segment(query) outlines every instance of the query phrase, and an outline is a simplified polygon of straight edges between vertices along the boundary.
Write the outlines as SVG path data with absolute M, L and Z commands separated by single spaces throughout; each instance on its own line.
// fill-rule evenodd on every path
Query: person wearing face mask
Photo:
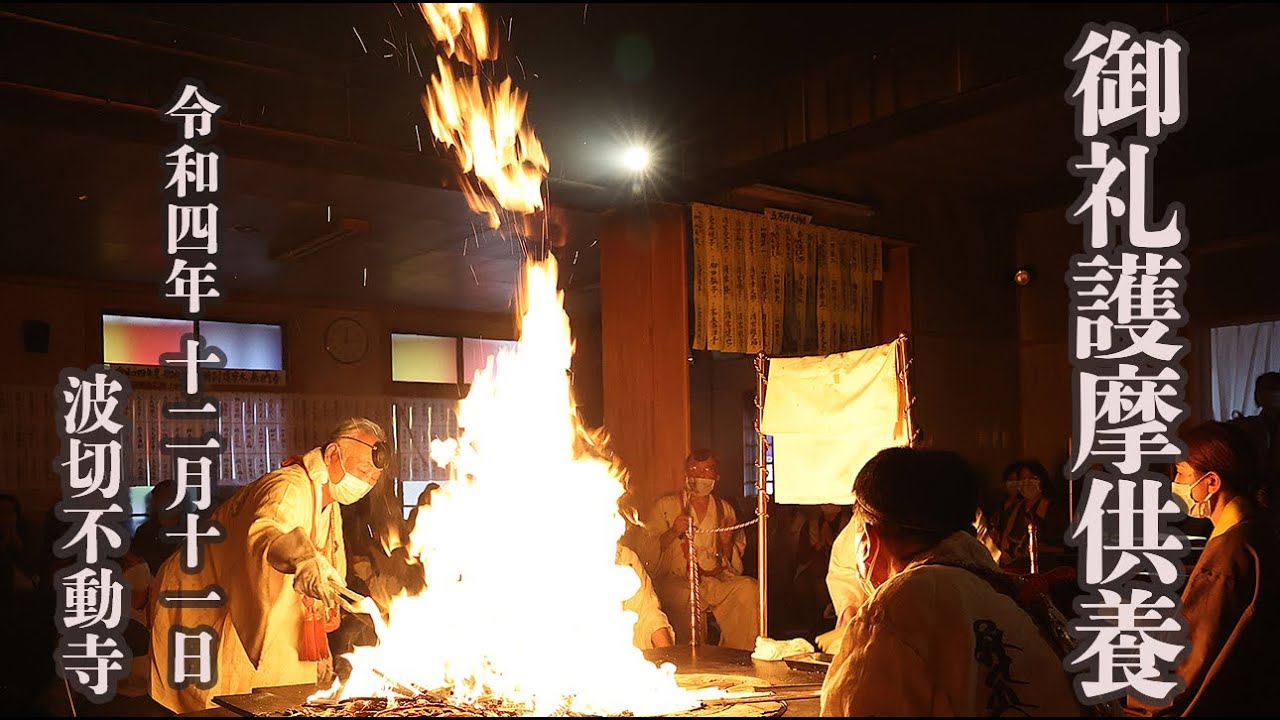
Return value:
M 202 546 L 203 565 L 192 574 L 181 567 L 181 553 L 172 554 L 162 565 L 153 586 L 153 598 L 164 592 L 202 593 L 210 586 L 219 586 L 226 601 L 221 607 L 153 604 L 151 632 L 151 696 L 177 714 L 212 709 L 214 696 L 251 692 L 252 688 L 320 682 L 327 687 L 332 666 L 326 634 L 338 626 L 338 588 L 346 585 L 346 557 L 339 506 L 357 502 L 376 485 L 390 456 L 382 429 L 370 420 L 354 417 L 338 425 L 323 445 L 285 461 L 282 467 L 242 487 L 207 519 L 223 529 L 224 540 Z M 170 683 L 170 633 L 176 627 L 195 628 L 211 626 L 218 634 L 216 682 L 209 688 L 198 688 L 195 682 L 177 690 Z
M 698 531 L 730 527 L 738 523 L 736 513 L 728 502 L 712 494 L 719 476 L 716 458 L 709 450 L 698 450 L 686 457 L 686 490 L 658 498 L 649 514 L 648 531 L 656 540 L 658 556 L 652 578 L 663 608 L 675 629 L 677 642 L 688 643 L 691 629 L 688 570 L 689 553 L 693 551 L 700 573 L 699 587 L 702 609 L 713 614 L 721 632 L 720 645 L 747 650 L 754 650 L 759 630 L 757 580 L 743 575 L 742 555 L 747 541 L 742 529 L 728 532 L 697 532 L 691 550 L 685 534 L 691 518 Z
M 1187 652 L 1175 670 L 1186 685 L 1170 706 L 1161 708 L 1134 704 L 1130 710 L 1156 715 L 1257 716 L 1274 714 L 1275 700 L 1266 690 L 1274 680 L 1274 663 L 1267 661 L 1280 641 L 1280 544 L 1274 523 L 1251 500 L 1251 489 L 1257 478 L 1257 453 L 1245 432 L 1227 423 L 1208 422 L 1181 434 L 1188 452 L 1177 465 L 1171 488 L 1192 518 L 1207 518 L 1213 525 L 1212 533 L 1182 591 L 1182 611 L 1185 617 Z
M 952 452 L 889 447 L 872 458 L 858 474 L 853 486 L 856 577 L 865 601 L 848 624 L 822 688 L 822 716 L 1078 716 L 1082 714 L 1058 650 L 1050 644 L 1048 632 L 1005 588 L 1005 577 L 972 529 L 981 486 L 968 463 Z
M 993 534 L 996 548 L 992 553 L 1002 567 L 1013 572 L 1027 573 L 1030 569 L 1029 527 L 1035 525 L 1039 543 L 1040 565 L 1038 569 L 1042 572 L 1063 549 L 1062 539 L 1067 529 L 1069 517 L 1066 507 L 1054 494 L 1056 489 L 1043 465 L 1035 460 L 1023 460 L 1010 465 L 1005 472 L 1006 499 Z

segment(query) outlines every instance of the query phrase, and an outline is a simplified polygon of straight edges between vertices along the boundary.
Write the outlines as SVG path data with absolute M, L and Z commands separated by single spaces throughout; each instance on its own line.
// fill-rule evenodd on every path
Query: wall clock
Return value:
M 366 330 L 362 324 L 352 318 L 338 318 L 329 325 L 324 336 L 325 347 L 330 356 L 338 362 L 345 364 L 354 364 L 363 359 L 367 353 L 369 346 L 369 338 Z

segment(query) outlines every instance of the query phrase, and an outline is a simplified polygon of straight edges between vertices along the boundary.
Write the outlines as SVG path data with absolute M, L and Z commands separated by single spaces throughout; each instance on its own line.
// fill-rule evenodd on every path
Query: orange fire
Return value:
M 626 526 L 617 506 L 625 487 L 619 470 L 599 455 L 591 435 L 580 425 L 569 379 L 573 344 L 554 258 L 525 266 L 520 340 L 514 350 L 501 352 L 475 374 L 470 392 L 458 407 L 459 438 L 432 441 L 432 459 L 450 470 L 452 481 L 421 508 L 406 547 L 425 573 L 426 590 L 393 599 L 386 622 L 373 610 L 380 643 L 349 654 L 353 670 L 346 683 L 327 694 L 342 697 L 395 696 L 409 690 L 447 691 L 462 704 L 487 696 L 523 705 L 531 715 L 548 715 L 562 710 L 592 714 L 661 715 L 698 707 L 700 695 L 677 686 L 672 665 L 656 666 L 631 644 L 636 616 L 622 606 L 641 586 L 631 567 L 617 564 L 616 546 Z M 422 12 L 450 54 L 477 73 L 465 78 L 453 75 L 453 65 L 442 58 L 425 102 L 436 137 L 454 149 L 464 170 L 473 172 L 494 197 L 469 193 L 472 206 L 496 223 L 499 207 L 525 214 L 541 207 L 540 187 L 548 165 L 540 144 L 524 122 L 524 98 L 506 78 L 496 88 L 478 73 L 479 62 L 492 54 L 481 12 L 475 5 L 423 4 Z
M 453 151 L 464 174 L 471 173 L 490 196 L 483 194 L 469 176 L 464 176 L 463 191 L 472 210 L 488 216 L 491 228 L 500 227 L 498 208 L 520 213 L 531 213 L 543 208 L 541 188 L 550 164 L 538 138 L 525 122 L 526 97 L 508 77 L 495 84 L 483 73 L 481 63 L 496 56 L 495 47 L 490 43 L 482 10 L 475 4 L 421 3 L 422 11 L 436 39 L 447 48 L 447 55 L 437 57 L 438 74 L 432 77 L 422 101 L 435 139 Z M 470 73 L 465 76 L 456 73 L 454 68 L 460 65 Z
M 448 54 L 462 62 L 472 64 L 472 60 L 491 60 L 496 58 L 496 46 L 491 46 L 488 38 L 487 25 L 482 11 L 476 3 L 420 3 L 420 9 L 437 39 L 445 43 L 448 48 Z
M 580 713 L 659 715 L 699 706 L 698 697 L 676 685 L 673 666 L 657 667 L 631 644 L 635 615 L 621 606 L 640 586 L 632 569 L 616 564 L 615 547 L 625 527 L 617 503 L 625 487 L 606 460 L 594 455 L 582 441 L 568 374 L 573 351 L 569 323 L 556 287 L 557 267 L 553 259 L 526 267 L 526 308 L 518 348 L 497 355 L 476 375 L 470 392 L 459 406 L 460 438 L 432 442 L 432 459 L 450 467 L 454 481 L 433 495 L 431 506 L 422 506 L 408 546 L 422 564 L 427 587 L 420 595 L 395 598 L 387 626 L 379 629 L 380 645 L 359 649 L 349 657 L 354 668 L 341 697 L 390 695 L 393 687 L 452 689 L 454 701 L 469 702 L 486 695 L 525 705 L 531 714 L 545 715 L 564 708 Z

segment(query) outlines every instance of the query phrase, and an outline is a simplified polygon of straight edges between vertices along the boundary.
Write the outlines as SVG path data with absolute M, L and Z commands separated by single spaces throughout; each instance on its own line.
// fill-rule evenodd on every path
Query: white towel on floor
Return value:
M 812 644 L 802 638 L 787 640 L 776 640 L 758 636 L 756 643 L 756 648 L 751 657 L 758 660 L 771 661 L 781 660 L 785 658 L 808 653 L 813 653 L 815 649 Z

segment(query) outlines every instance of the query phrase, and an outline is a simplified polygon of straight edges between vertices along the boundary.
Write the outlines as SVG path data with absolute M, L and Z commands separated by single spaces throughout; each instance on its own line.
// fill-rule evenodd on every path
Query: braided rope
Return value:
M 748 521 L 731 526 L 721 528 L 703 529 L 699 528 L 695 529 L 695 533 L 700 534 L 720 533 L 733 531 L 745 528 L 758 523 L 762 517 L 767 518 L 767 514 L 763 516 L 758 516 Z

